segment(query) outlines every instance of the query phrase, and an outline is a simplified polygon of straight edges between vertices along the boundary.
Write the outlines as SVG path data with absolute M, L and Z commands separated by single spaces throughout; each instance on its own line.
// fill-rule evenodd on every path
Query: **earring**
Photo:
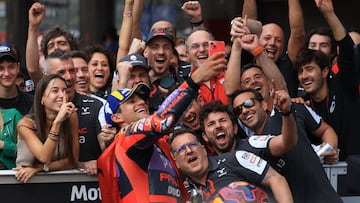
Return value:
M 44 105 L 44 101 L 42 99 L 41 101 L 41 105 Z

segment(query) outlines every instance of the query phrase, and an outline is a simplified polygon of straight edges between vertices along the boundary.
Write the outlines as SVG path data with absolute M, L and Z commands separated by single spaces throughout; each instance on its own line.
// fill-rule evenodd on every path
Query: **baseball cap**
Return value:
M 14 47 L 15 46 L 13 46 L 9 44 L 5 43 L 1 45 L 0 46 L 0 59 L 6 56 L 8 56 L 12 58 L 16 61 L 19 62 L 19 58 L 17 53 Z
M 138 66 L 143 67 L 150 70 L 150 67 L 148 66 L 146 58 L 140 55 L 136 54 L 130 54 L 120 59 L 120 62 L 130 62 L 133 67 Z
M 131 89 L 127 88 L 122 88 L 117 90 L 113 92 L 108 96 L 107 101 L 104 106 L 105 119 L 107 124 L 111 124 L 112 125 L 114 124 L 111 119 L 112 114 L 116 112 L 120 105 L 127 101 L 134 93 L 137 93 L 140 97 L 146 101 L 148 98 L 150 94 L 150 87 L 145 83 L 139 83 L 136 85 Z
M 151 42 L 150 41 L 157 37 L 163 37 L 169 40 L 174 47 L 174 40 L 172 34 L 166 29 L 158 28 L 156 29 L 151 30 L 148 36 L 146 41 L 146 45 L 147 45 Z

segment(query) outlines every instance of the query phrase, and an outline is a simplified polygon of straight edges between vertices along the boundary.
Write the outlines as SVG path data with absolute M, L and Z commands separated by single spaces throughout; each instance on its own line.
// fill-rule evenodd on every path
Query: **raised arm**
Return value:
M 26 46 L 26 64 L 27 70 L 29 74 L 35 85 L 37 84 L 37 83 L 43 76 L 39 62 L 38 44 L 37 41 L 38 36 L 39 32 L 39 27 L 45 15 L 45 6 L 37 2 L 33 4 L 29 10 L 29 19 L 28 36 Z
M 341 22 L 335 13 L 333 5 L 332 0 L 315 0 L 316 5 L 319 10 L 323 15 L 325 19 L 333 33 L 335 39 L 338 41 L 342 40 L 345 36 L 346 34 L 346 30 Z
M 294 63 L 295 63 L 296 57 L 300 50 L 303 48 L 304 44 L 305 33 L 304 20 L 302 9 L 300 4 L 300 0 L 288 0 L 288 9 L 289 9 L 288 13 L 289 17 L 290 35 L 288 42 L 288 47 L 287 47 L 289 59 Z
M 133 21 L 133 12 L 134 0 L 125 0 L 125 4 L 123 14 L 123 18 L 121 27 L 119 31 L 119 40 L 118 42 L 119 46 L 116 59 L 116 64 L 120 59 L 128 54 L 130 47 L 132 37 Z
M 257 3 L 256 1 L 258 0 L 244 0 L 243 6 L 242 15 L 243 16 L 247 15 L 249 17 L 247 18 L 253 19 L 257 19 Z
M 281 134 L 277 136 L 270 140 L 269 147 L 271 152 L 273 156 L 281 156 L 283 155 L 296 145 L 298 137 L 297 134 L 297 127 L 294 113 L 292 107 L 291 99 L 287 91 L 283 90 L 277 90 L 276 87 L 273 87 L 273 92 L 271 96 L 273 97 L 273 103 L 275 108 L 279 110 L 282 117 L 282 127 Z M 274 83 L 274 81 L 271 82 Z
M 256 35 L 260 35 L 262 26 L 260 22 L 255 20 L 249 19 L 245 16 L 245 18 L 237 17 L 233 19 L 230 33 L 233 43 L 230 57 L 225 74 L 224 86 L 225 92 L 228 97 L 233 93 L 239 88 L 241 77 L 240 79 L 241 71 L 241 54 L 242 56 L 241 38 L 245 35 L 251 33 L 255 33 Z
M 230 102 L 230 98 L 229 97 L 240 87 L 240 83 L 241 77 L 240 79 L 241 67 L 241 56 L 242 50 L 241 45 L 239 41 L 241 39 L 237 38 L 233 40 L 233 41 L 230 58 L 227 66 L 227 70 L 225 71 L 224 84 L 225 93 L 228 97 L 228 101 Z
M 132 34 L 132 38 L 142 39 L 141 26 L 141 20 L 144 4 L 144 0 L 135 0 L 133 8 L 133 17 Z
M 287 86 L 284 78 L 276 64 L 264 53 L 264 49 L 261 45 L 260 47 L 258 36 L 254 34 L 249 34 L 251 35 L 246 35 L 242 37 L 241 44 L 242 48 L 253 54 L 256 59 L 257 64 L 261 66 L 266 76 L 269 80 L 274 80 L 275 82 L 275 86 L 280 90 L 286 90 L 287 92 Z
M 185 13 L 191 17 L 190 21 L 190 25 L 191 23 L 193 29 L 202 28 L 204 28 L 203 18 L 202 14 L 201 5 L 199 1 L 187 1 L 181 7 L 184 12 Z
M 231 39 L 233 42 L 231 52 L 231 54 L 228 62 L 227 69 L 225 72 L 224 83 L 225 94 L 227 95 L 229 101 L 231 95 L 239 88 L 241 77 L 240 79 L 241 69 L 241 61 L 242 49 L 240 39 L 244 34 L 248 32 L 246 27 L 243 27 L 244 21 L 242 18 L 238 17 L 233 19 L 230 33 L 231 35 Z

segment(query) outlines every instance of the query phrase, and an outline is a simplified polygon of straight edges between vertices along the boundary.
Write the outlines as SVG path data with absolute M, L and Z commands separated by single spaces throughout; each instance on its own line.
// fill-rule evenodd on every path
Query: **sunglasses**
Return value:
M 240 116 L 242 113 L 243 107 L 248 108 L 250 108 L 254 106 L 255 104 L 255 100 L 257 99 L 253 98 L 252 98 L 245 100 L 243 103 L 236 107 L 234 107 L 233 112 L 236 114 L 234 115 Z

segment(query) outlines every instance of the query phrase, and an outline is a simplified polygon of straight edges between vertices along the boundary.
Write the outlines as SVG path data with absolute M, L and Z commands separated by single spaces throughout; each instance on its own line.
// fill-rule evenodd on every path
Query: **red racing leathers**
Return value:
M 188 195 L 182 183 L 173 159 L 171 158 L 169 145 L 163 137 L 167 133 L 169 132 L 182 115 L 182 114 L 198 93 L 198 86 L 190 78 L 184 83 L 170 95 L 166 99 L 156 112 L 152 115 L 137 121 L 121 129 L 117 137 L 114 141 L 103 153 L 98 160 L 98 177 L 103 203 L 127 202 L 131 203 L 136 202 L 184 202 Z

